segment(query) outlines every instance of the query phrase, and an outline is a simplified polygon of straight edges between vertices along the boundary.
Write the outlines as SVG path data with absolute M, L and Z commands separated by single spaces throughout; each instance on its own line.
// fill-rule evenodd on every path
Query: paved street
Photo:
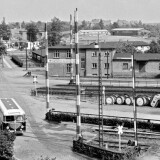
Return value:
M 15 141 L 14 152 L 15 150 L 15 156 L 21 160 L 29 160 L 38 158 L 42 155 L 52 157 L 57 157 L 58 160 L 72 160 L 90 159 L 88 158 L 82 157 L 72 152 L 71 148 L 73 139 L 75 136 L 76 123 L 70 124 L 65 123 L 59 124 L 49 123 L 44 120 L 46 111 L 46 102 L 45 97 L 40 96 L 36 97 L 30 96 L 30 91 L 34 88 L 33 79 L 32 77 L 22 77 L 26 72 L 24 68 L 19 68 L 10 61 L 8 57 L 6 57 L 7 64 L 11 64 L 12 68 L 6 66 L 5 64 L 4 68 L 0 68 L 0 89 L 1 87 L 0 97 L 4 98 L 5 97 L 9 98 L 12 97 L 16 99 L 16 100 L 25 111 L 27 116 L 27 130 L 24 134 L 24 136 L 18 136 Z M 75 104 L 75 97 L 53 96 L 50 99 L 50 107 L 52 107 L 59 111 L 74 112 L 76 111 Z M 133 107 L 124 105 L 104 105 L 104 115 L 117 116 L 129 117 L 133 117 Z M 81 113 L 98 114 L 98 100 L 94 98 L 86 100 L 85 97 L 81 97 Z M 153 119 L 160 119 L 160 108 L 142 107 L 138 107 L 138 118 Z M 50 80 L 50 85 L 61 84 L 67 84 L 69 80 L 58 80 L 56 77 L 54 80 L 53 76 Z M 45 79 L 43 75 L 38 75 L 38 82 L 37 87 L 45 86 Z M 86 126 L 82 123 L 82 130 L 84 131 L 84 135 L 89 138 L 94 137 L 96 133 L 91 133 L 85 132 Z

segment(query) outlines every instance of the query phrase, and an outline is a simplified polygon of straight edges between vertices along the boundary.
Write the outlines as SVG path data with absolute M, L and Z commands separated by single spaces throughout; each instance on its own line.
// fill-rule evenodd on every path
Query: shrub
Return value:
M 9 160 L 13 159 L 13 143 L 16 137 L 15 133 L 11 133 L 7 131 L 0 131 L 0 159 L 3 160 Z
M 12 55 L 12 61 L 14 62 L 21 67 L 23 66 L 23 61 L 17 56 L 16 55 Z

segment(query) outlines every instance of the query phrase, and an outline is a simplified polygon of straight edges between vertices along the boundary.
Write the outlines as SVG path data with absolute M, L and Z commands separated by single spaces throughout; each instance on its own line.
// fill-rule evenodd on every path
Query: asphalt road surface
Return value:
M 26 112 L 27 120 L 27 129 L 23 136 L 17 136 L 15 142 L 14 149 L 15 157 L 21 160 L 37 160 L 41 155 L 51 157 L 53 158 L 56 157 L 56 160 L 85 160 L 90 158 L 82 156 L 72 152 L 72 142 L 75 137 L 76 127 L 76 123 L 60 123 L 62 124 L 49 123 L 45 120 L 46 106 L 46 102 L 45 97 L 41 96 L 35 97 L 30 94 L 31 89 L 34 89 L 33 77 L 25 77 L 23 76 L 26 72 L 24 68 L 20 68 L 13 64 L 9 59 L 9 57 L 6 57 L 7 65 L 5 63 L 4 68 L 0 65 L 0 98 L 14 98 L 24 110 Z M 57 110 L 62 111 L 76 112 L 75 101 L 75 97 L 52 96 L 50 99 L 50 106 Z M 133 107 L 124 105 L 104 105 L 104 115 L 116 116 L 133 117 Z M 137 108 L 138 113 L 137 116 L 138 118 L 153 119 L 160 119 L 160 108 L 142 107 Z M 85 97 L 81 97 L 81 112 L 83 113 L 98 114 L 98 101 L 96 98 L 88 100 L 85 99 Z M 91 133 L 86 130 L 92 127 L 84 124 L 82 125 L 83 135 L 89 138 L 95 137 L 95 133 Z M 61 80 L 50 78 L 50 85 L 60 84 L 64 84 L 69 83 L 65 80 Z M 45 80 L 44 76 L 38 75 L 38 82 L 37 87 L 45 86 Z
M 45 114 L 46 112 L 45 105 L 46 107 L 45 98 L 38 98 L 30 96 L 30 91 L 34 88 L 33 81 L 32 77 L 27 78 L 22 76 L 26 73 L 25 69 L 17 67 L 9 61 L 8 63 L 12 66 L 11 68 L 4 65 L 4 69 L 0 63 L 0 98 L 14 98 L 18 103 L 22 107 L 26 113 L 27 121 L 27 129 L 23 136 L 17 136 L 14 145 L 14 149 L 15 157 L 21 160 L 37 160 L 40 156 L 53 158 L 56 157 L 56 160 L 86 160 L 91 158 L 84 157 L 72 152 L 72 143 L 75 136 L 75 124 L 72 125 L 48 123 L 45 119 Z M 39 85 L 45 85 L 44 77 L 42 79 L 38 84 Z M 7 56 L 6 59 L 7 61 Z

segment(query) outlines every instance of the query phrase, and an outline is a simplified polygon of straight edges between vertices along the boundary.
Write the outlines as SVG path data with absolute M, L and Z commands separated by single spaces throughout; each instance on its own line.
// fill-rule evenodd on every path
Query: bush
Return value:
M 14 143 L 13 143 L 16 137 L 15 133 L 11 133 L 7 131 L 0 131 L 0 160 L 12 160 L 13 158 L 13 147 Z
M 23 61 L 17 56 L 16 55 L 12 55 L 12 61 L 14 62 L 21 67 L 23 66 Z

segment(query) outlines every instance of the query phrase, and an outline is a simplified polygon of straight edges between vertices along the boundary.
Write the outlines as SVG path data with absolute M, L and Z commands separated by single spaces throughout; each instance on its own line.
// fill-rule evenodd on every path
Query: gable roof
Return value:
M 103 49 L 115 49 L 120 45 L 118 44 L 126 43 L 124 42 L 100 42 L 100 48 Z M 149 46 L 149 44 L 145 42 L 141 41 L 127 41 L 128 44 L 132 44 L 134 46 Z M 59 45 L 55 46 L 49 47 L 49 49 L 70 49 L 70 45 Z M 91 43 L 93 44 L 85 45 L 79 45 L 79 49 L 94 49 L 94 44 L 96 43 Z
M 137 61 L 160 61 L 160 54 L 158 53 L 135 53 L 134 55 L 134 59 Z M 131 54 L 129 53 L 116 53 L 113 58 L 114 61 L 119 60 L 131 60 Z

